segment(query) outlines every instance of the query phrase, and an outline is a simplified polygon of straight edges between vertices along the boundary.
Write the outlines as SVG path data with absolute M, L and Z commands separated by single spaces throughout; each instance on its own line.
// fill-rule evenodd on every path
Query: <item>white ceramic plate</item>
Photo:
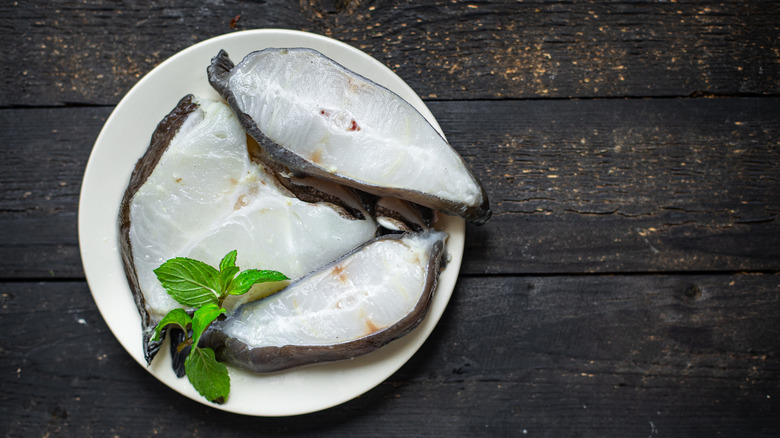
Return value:
M 143 356 L 140 319 L 125 277 L 119 252 L 118 219 L 119 204 L 135 164 L 147 148 L 153 131 L 162 118 L 188 93 L 219 100 L 218 94 L 208 84 L 206 70 L 211 58 L 224 48 L 236 63 L 250 52 L 268 47 L 308 47 L 316 49 L 345 66 L 391 89 L 412 104 L 441 132 L 439 126 L 420 98 L 393 72 L 366 54 L 348 45 L 319 35 L 287 30 L 254 30 L 228 34 L 202 42 L 180 52 L 158 66 L 138 82 L 120 102 L 106 122 L 95 144 L 87 165 L 81 191 L 78 218 L 80 250 L 85 272 L 94 300 L 111 331 L 133 358 L 159 380 L 187 397 L 219 409 L 247 415 L 275 416 L 294 415 L 320 410 L 342 403 L 362 394 L 382 382 L 402 366 L 418 349 L 429 335 L 440 318 L 451 296 L 460 267 L 464 243 L 464 220 L 446 216 L 441 227 L 450 233 L 448 248 L 451 259 L 441 278 L 428 317 L 415 331 L 375 352 L 352 360 L 309 366 L 267 375 L 257 375 L 230 368 L 231 392 L 226 404 L 218 405 L 208 402 L 195 391 L 186 378 L 178 379 L 171 369 L 167 344 L 148 368 Z

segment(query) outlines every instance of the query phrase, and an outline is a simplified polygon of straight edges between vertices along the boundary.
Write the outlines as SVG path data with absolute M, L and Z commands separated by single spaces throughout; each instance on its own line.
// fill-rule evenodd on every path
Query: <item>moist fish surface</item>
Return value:
M 304 202 L 290 194 L 265 167 L 250 160 L 246 133 L 233 112 L 224 103 L 187 96 L 177 106 L 159 125 L 152 138 L 150 147 L 136 165 L 120 207 L 120 245 L 126 274 L 142 317 L 144 350 L 147 361 L 151 360 L 161 344 L 149 341 L 157 322 L 170 310 L 181 306 L 164 291 L 153 271 L 168 259 L 175 257 L 190 257 L 214 266 L 231 250 L 238 250 L 237 265 L 244 269 L 252 268 L 277 270 L 292 278 L 299 277 L 327 264 L 375 236 L 377 225 L 368 215 L 359 220 L 332 204 Z
M 487 221 L 491 214 L 487 195 L 481 184 L 472 174 L 461 157 L 415 108 L 395 93 L 349 70 L 313 49 L 299 48 L 269 48 L 249 54 L 236 66 L 223 50 L 213 59 L 208 71 L 210 84 L 226 98 L 246 129 L 260 144 L 267 160 L 284 165 L 293 171 L 335 181 L 376 195 L 399 197 L 450 214 L 458 215 L 478 225 Z
M 443 259 L 447 234 L 441 231 L 428 230 L 420 232 L 386 235 L 368 242 L 333 263 L 294 282 L 274 295 L 242 305 L 230 317 L 213 325 L 201 338 L 201 346 L 214 348 L 219 358 L 236 366 L 256 372 L 272 372 L 307 364 L 351 358 L 371 352 L 404 335 L 417 326 L 427 314 L 436 286 Z

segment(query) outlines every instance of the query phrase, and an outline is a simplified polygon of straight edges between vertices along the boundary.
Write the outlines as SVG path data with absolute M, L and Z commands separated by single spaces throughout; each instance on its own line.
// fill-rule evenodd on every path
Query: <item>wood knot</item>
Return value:
M 683 298 L 687 301 L 695 301 L 699 300 L 702 296 L 702 291 L 700 287 L 694 284 L 692 284 L 685 290 L 683 294 Z

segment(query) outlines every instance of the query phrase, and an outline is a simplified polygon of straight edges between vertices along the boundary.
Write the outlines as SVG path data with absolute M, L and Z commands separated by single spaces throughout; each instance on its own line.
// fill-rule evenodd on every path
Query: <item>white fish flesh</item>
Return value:
M 303 202 L 292 195 L 263 166 L 251 161 L 247 147 L 247 135 L 233 112 L 224 103 L 187 96 L 158 126 L 148 150 L 137 164 L 121 205 L 120 218 L 121 247 L 126 272 L 143 320 L 144 347 L 147 360 L 151 360 L 160 343 L 150 343 L 149 339 L 157 322 L 170 310 L 181 306 L 164 291 L 153 271 L 168 259 L 175 257 L 191 257 L 216 267 L 224 255 L 234 249 L 238 251 L 237 265 L 244 269 L 253 268 L 277 270 L 294 279 L 327 264 L 375 236 L 377 227 L 375 221 L 367 215 L 361 221 L 332 204 Z
M 230 317 L 213 325 L 202 338 L 201 345 L 214 348 L 220 359 L 255 372 L 271 372 L 306 364 L 350 358 L 370 352 L 407 333 L 419 324 L 426 315 L 434 293 L 443 258 L 447 234 L 439 230 L 414 233 L 385 235 L 371 241 L 329 265 L 292 283 L 288 287 L 273 295 L 241 306 Z
M 248 133 L 254 137 L 263 149 L 266 159 L 283 165 L 296 172 L 331 180 L 377 195 L 401 198 L 450 214 L 459 215 L 477 224 L 486 222 L 491 214 L 486 191 L 468 169 L 462 158 L 414 107 L 395 93 L 349 70 L 314 50 L 302 48 L 279 49 L 269 48 L 249 54 L 236 66 L 223 50 L 213 60 L 208 70 L 210 83 L 223 95 L 240 118 Z

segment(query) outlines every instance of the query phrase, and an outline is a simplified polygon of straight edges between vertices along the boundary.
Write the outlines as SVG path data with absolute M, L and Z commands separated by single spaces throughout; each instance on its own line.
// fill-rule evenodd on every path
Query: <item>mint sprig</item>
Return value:
M 185 340 L 176 347 L 179 352 L 188 346 L 192 347 L 185 360 L 185 371 L 191 384 L 202 396 L 215 403 L 224 403 L 230 391 L 230 379 L 226 366 L 217 361 L 215 353 L 212 349 L 199 347 L 198 343 L 201 336 L 214 321 L 226 312 L 222 305 L 225 298 L 230 295 L 240 295 L 249 291 L 254 284 L 287 280 L 286 276 L 278 271 L 250 269 L 241 272 L 236 263 L 237 251 L 233 250 L 224 256 L 219 265 L 219 270 L 203 262 L 185 257 L 178 257 L 169 260 L 153 271 L 168 294 L 181 304 L 196 309 L 191 317 L 186 311 L 180 308 L 171 310 L 156 326 L 153 341 L 158 341 L 164 328 L 172 324 L 177 326 L 187 335 Z

